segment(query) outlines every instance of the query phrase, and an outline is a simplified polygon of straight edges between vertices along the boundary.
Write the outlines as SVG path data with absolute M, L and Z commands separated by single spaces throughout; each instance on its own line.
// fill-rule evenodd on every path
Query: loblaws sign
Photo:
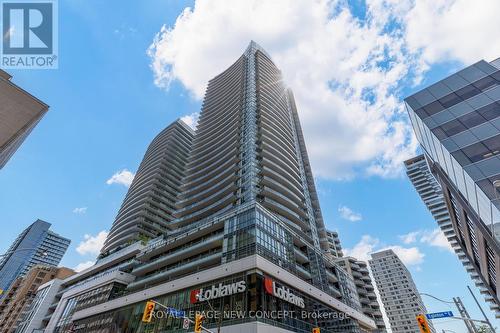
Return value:
M 190 293 L 190 301 L 192 304 L 231 295 L 238 293 L 244 292 L 246 289 L 246 281 L 239 281 L 232 283 L 223 285 L 225 284 L 220 283 L 217 285 L 212 285 L 211 287 L 192 290 Z
M 264 280 L 264 288 L 267 293 L 285 301 L 295 305 L 301 308 L 305 308 L 305 304 L 304 299 L 292 293 L 288 287 L 282 286 L 278 286 L 276 282 L 272 279 L 267 276 Z

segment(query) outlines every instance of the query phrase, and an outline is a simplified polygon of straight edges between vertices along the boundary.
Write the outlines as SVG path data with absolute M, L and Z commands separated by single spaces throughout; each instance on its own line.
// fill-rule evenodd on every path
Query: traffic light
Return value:
M 142 318 L 142 322 L 147 322 L 147 323 L 151 322 L 152 316 L 153 316 L 153 312 L 155 307 L 155 303 L 152 301 L 147 301 L 145 307 Z
M 425 315 L 421 314 L 420 314 L 416 316 L 416 317 L 420 331 L 422 333 L 431 333 L 431 331 L 426 318 Z
M 320 328 L 318 327 L 316 327 L 312 329 L 312 333 L 320 333 Z
M 202 323 L 205 318 L 204 316 L 200 314 L 196 314 L 195 319 L 194 332 L 197 333 L 201 333 L 202 331 Z

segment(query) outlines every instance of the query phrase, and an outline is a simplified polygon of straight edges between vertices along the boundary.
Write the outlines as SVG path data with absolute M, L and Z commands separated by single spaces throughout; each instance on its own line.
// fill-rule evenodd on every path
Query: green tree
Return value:
M 482 326 L 478 327 L 478 333 L 491 333 L 491 332 L 490 328 L 486 325 L 480 325 Z

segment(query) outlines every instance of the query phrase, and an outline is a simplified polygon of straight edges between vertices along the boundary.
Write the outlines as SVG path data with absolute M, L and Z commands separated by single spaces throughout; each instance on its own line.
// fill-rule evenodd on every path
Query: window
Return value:
M 500 114 L 500 104 L 498 103 L 492 103 L 488 105 L 481 108 L 477 110 L 478 113 L 482 115 L 485 119 L 490 120 L 497 118 Z
M 469 158 L 472 163 L 477 162 L 485 158 L 489 157 L 490 151 L 483 143 L 479 142 L 478 143 L 468 146 L 463 149 L 462 150 L 465 155 Z
M 477 112 L 472 112 L 470 113 L 465 115 L 459 118 L 459 121 L 467 128 L 471 128 L 481 124 L 485 122 L 487 120 Z
M 477 110 L 464 115 L 458 118 L 448 122 L 444 124 L 439 127 L 433 129 L 432 132 L 441 140 L 445 138 L 459 133 L 484 123 L 488 120 L 491 120 L 500 116 L 500 104 L 496 103 L 492 103 Z
M 495 155 L 499 153 L 500 151 L 500 135 L 498 135 L 493 137 L 492 137 L 483 141 L 483 142 L 486 146 L 491 152 L 492 155 Z
M 437 127 L 433 129 L 432 130 L 433 134 L 440 140 L 442 140 L 448 137 L 448 136 L 443 130 L 441 127 Z
M 427 115 L 432 115 L 437 113 L 445 109 L 441 104 L 439 101 L 434 101 L 436 102 L 433 102 L 424 107 L 425 111 Z
M 419 118 L 423 119 L 427 117 L 428 116 L 429 116 L 425 110 L 423 109 L 425 108 L 420 108 L 416 110 L 415 111 L 415 112 L 418 116 Z
M 478 181 L 477 184 L 490 200 L 494 200 L 494 204 L 498 206 L 499 202 L 496 199 L 500 198 L 500 195 L 493 185 L 493 182 L 500 179 L 500 174 L 498 174 L 491 177 Z M 497 193 L 494 192 L 497 191 Z
M 481 93 L 481 91 L 472 85 L 469 85 L 462 88 L 456 92 L 457 95 L 464 100 L 465 100 L 474 96 L 480 93 Z
M 452 94 L 447 95 L 439 100 L 444 107 L 447 108 L 457 104 L 462 101 L 460 97 L 454 93 L 450 93 Z
M 492 77 L 490 76 L 488 76 L 475 82 L 473 85 L 480 90 L 483 91 L 487 90 L 489 88 L 498 84 L 496 80 Z
M 466 130 L 466 127 L 458 120 L 456 119 L 444 124 L 441 126 L 442 130 L 446 133 L 448 137 L 452 136 L 465 130 Z

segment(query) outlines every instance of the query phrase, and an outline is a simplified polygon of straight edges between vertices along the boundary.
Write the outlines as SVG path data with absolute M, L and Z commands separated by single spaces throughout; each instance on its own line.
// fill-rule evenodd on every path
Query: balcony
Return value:
M 299 248 L 295 247 L 294 248 L 294 252 L 296 261 L 301 264 L 308 263 L 309 261 L 309 260 L 306 254 L 303 253 Z
M 129 290 L 134 290 L 139 289 L 146 285 L 150 286 L 159 283 L 163 281 L 168 281 L 172 279 L 181 275 L 188 274 L 196 272 L 199 266 L 208 266 L 212 264 L 220 263 L 222 255 L 221 251 L 210 255 L 201 257 L 195 260 L 185 263 L 181 263 L 176 267 L 158 272 L 152 275 L 136 281 L 129 284 L 127 288 Z
M 326 274 L 329 281 L 333 283 L 338 282 L 338 278 L 335 275 L 335 274 L 328 270 L 326 270 Z
M 206 251 L 210 249 L 221 245 L 223 237 L 223 233 L 215 235 L 198 242 L 174 251 L 168 254 L 150 262 L 141 265 L 133 270 L 131 274 L 138 275 L 142 275 L 150 271 L 155 270 L 164 266 L 171 264 L 176 261 L 180 261 L 189 257 Z
M 306 280 L 310 280 L 312 277 L 310 272 L 305 269 L 305 268 L 300 265 L 296 265 L 296 268 L 299 276 L 304 279 Z

